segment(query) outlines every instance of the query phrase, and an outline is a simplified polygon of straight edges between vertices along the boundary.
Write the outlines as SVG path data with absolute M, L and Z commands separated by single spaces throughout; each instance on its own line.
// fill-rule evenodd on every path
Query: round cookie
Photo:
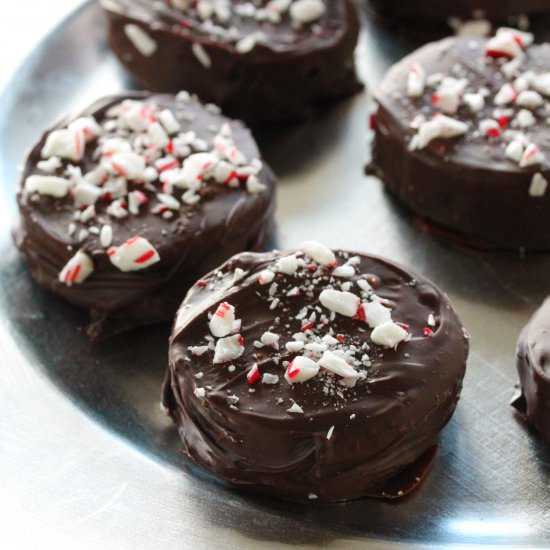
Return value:
M 184 453 L 199 466 L 228 483 L 244 489 L 295 500 L 341 501 L 366 496 L 396 498 L 406 495 L 421 483 L 433 458 L 438 434 L 455 411 L 465 371 L 468 343 L 460 321 L 446 298 L 432 283 L 387 260 L 363 254 L 331 250 L 311 241 L 295 252 L 241 253 L 199 281 L 189 292 L 178 313 L 170 340 L 169 365 L 163 401 L 179 427 Z
M 517 368 L 520 380 L 520 394 L 511 402 L 521 415 L 541 433 L 546 440 L 550 443 L 550 299 L 547 299 L 534 315 L 520 334 L 517 349 Z
M 109 44 L 121 61 L 138 81 L 154 91 L 173 92 L 185 88 L 221 106 L 227 114 L 254 123 L 301 119 L 307 116 L 321 104 L 351 95 L 361 88 L 355 73 L 353 56 L 358 37 L 359 25 L 356 11 L 350 0 L 273 0 L 253 4 L 247 1 L 203 0 L 194 3 L 187 0 L 101 0 L 109 20 Z
M 485 17 L 494 20 L 498 19 L 503 20 L 511 16 L 526 14 L 536 14 L 550 11 L 550 6 L 546 0 L 512 0 L 505 2 L 498 0 L 460 0 L 449 3 L 430 0 L 417 0 L 413 2 L 406 0 L 368 0 L 369 4 L 379 13 L 385 17 L 445 21 L 452 17 L 470 18 L 475 14 L 481 14 Z
M 367 171 L 379 176 L 391 192 L 438 233 L 460 243 L 483 248 L 546 250 L 550 248 L 550 194 L 546 192 L 549 175 L 550 145 L 547 139 L 550 89 L 550 44 L 532 45 L 533 35 L 502 27 L 491 39 L 450 38 L 424 46 L 391 68 L 375 94 L 379 109 L 373 119 L 374 143 L 371 163 Z
M 274 207 L 275 179 L 270 169 L 262 163 L 258 149 L 248 129 L 242 123 L 225 118 L 215 106 L 202 104 L 185 91 L 176 96 L 135 93 L 101 99 L 77 115 L 67 117 L 45 133 L 31 150 L 25 162 L 17 197 L 20 215 L 14 238 L 33 276 L 40 284 L 70 302 L 90 310 L 92 321 L 88 331 L 92 337 L 104 336 L 136 325 L 171 320 L 187 289 L 202 275 L 237 252 L 259 249 L 270 234 Z

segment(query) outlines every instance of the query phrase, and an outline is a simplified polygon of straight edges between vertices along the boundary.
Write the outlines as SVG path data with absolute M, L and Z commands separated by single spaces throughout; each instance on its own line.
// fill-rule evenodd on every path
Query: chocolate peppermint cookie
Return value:
M 548 298 L 531 319 L 520 335 L 517 348 L 517 368 L 520 380 L 520 394 L 514 398 L 512 404 L 522 416 L 540 432 L 546 440 L 550 442 L 550 302 Z
M 550 106 L 550 44 L 534 45 L 532 35 L 503 27 L 490 39 L 449 38 L 423 47 L 390 69 L 377 92 L 378 111 L 373 119 L 374 143 L 370 172 L 379 176 L 395 196 L 428 223 L 432 230 L 461 243 L 486 248 L 545 250 L 550 249 L 550 195 L 547 191 L 549 174 L 550 144 L 547 137 Z
M 154 91 L 173 92 L 185 88 L 221 106 L 227 114 L 254 123 L 305 118 L 321 104 L 351 95 L 361 88 L 355 73 L 353 56 L 358 37 L 359 25 L 355 8 L 349 0 L 273 0 L 257 2 L 218 0 L 201 0 L 197 2 L 186 0 L 101 0 L 109 21 L 109 44 L 121 61 L 138 81 Z
M 430 281 L 386 260 L 364 254 L 332 250 L 312 241 L 293 252 L 245 253 L 237 255 L 198 282 L 187 295 L 177 315 L 170 342 L 169 363 L 164 402 L 179 427 L 184 453 L 195 463 L 222 480 L 244 489 L 296 500 L 340 501 L 366 496 L 396 499 L 414 490 L 423 480 L 433 457 L 438 435 L 452 415 L 460 394 L 469 345 L 460 322 L 445 296 Z
M 408 0 L 368 0 L 369 4 L 379 13 L 385 17 L 445 21 L 452 17 L 469 18 L 476 14 L 494 20 L 504 20 L 509 17 L 525 14 L 536 14 L 550 11 L 550 4 L 545 0 L 510 0 L 506 1 L 498 0 L 454 0 L 450 2 L 443 2 L 431 0 L 416 0 L 412 2 Z
M 21 219 L 14 232 L 15 240 L 33 276 L 39 283 L 68 301 L 91 311 L 90 334 L 95 337 L 123 330 L 139 324 L 168 320 L 172 318 L 187 288 L 201 275 L 239 251 L 259 249 L 271 227 L 274 204 L 275 180 L 269 168 L 262 163 L 258 149 L 249 131 L 241 123 L 224 118 L 215 106 L 202 104 L 185 92 L 175 95 L 132 94 L 103 98 L 79 114 L 67 117 L 43 135 L 27 156 L 17 196 Z

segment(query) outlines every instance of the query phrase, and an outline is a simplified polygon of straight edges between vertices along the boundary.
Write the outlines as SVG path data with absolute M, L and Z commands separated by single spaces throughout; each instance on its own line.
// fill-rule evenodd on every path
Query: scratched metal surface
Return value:
M 132 86 L 105 46 L 103 18 L 93 2 L 74 13 L 24 63 L 0 100 L 1 239 L 0 258 L 0 351 L 0 544 L 3 548 L 110 549 L 272 549 L 288 543 L 305 548 L 361 549 L 487 547 L 548 548 L 550 544 L 550 449 L 515 418 L 508 404 L 516 378 L 513 365 L 515 343 L 519 330 L 549 290 L 550 257 L 480 254 L 456 250 L 417 231 L 413 221 L 384 194 L 379 181 L 361 175 L 366 153 L 367 94 L 363 94 L 309 123 L 259 137 L 265 154 L 280 176 L 277 245 L 286 248 L 311 237 L 333 245 L 368 250 L 408 264 L 446 289 L 472 335 L 472 350 L 462 399 L 454 418 L 442 435 L 440 452 L 435 467 L 422 490 L 400 505 L 366 500 L 335 506 L 295 505 L 266 499 L 246 497 L 222 487 L 199 472 L 184 467 L 175 430 L 159 410 L 159 392 L 166 360 L 167 327 L 143 330 L 94 349 L 78 329 L 84 319 L 80 312 L 47 294 L 31 282 L 10 241 L 9 228 L 15 213 L 13 197 L 17 164 L 38 132 L 65 110 L 82 106 L 97 96 Z M 414 46 L 367 22 L 358 53 L 362 74 L 370 87 L 378 81 L 388 65 Z

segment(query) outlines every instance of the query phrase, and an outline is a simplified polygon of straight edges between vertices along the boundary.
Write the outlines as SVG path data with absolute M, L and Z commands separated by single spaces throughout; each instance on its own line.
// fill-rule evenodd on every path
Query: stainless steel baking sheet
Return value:
M 298 545 L 302 548 L 361 549 L 487 547 L 550 548 L 550 448 L 516 418 L 508 404 L 515 384 L 514 349 L 519 330 L 550 289 L 550 256 L 544 255 L 484 254 L 452 248 L 419 231 L 414 220 L 385 194 L 379 181 L 362 175 L 367 153 L 368 94 L 364 93 L 305 124 L 258 135 L 264 154 L 280 177 L 277 247 L 289 247 L 311 238 L 336 246 L 367 250 L 405 263 L 439 283 L 449 294 L 472 336 L 472 347 L 462 400 L 452 421 L 443 433 L 437 462 L 424 487 L 411 498 L 399 504 L 365 500 L 342 505 L 299 505 L 240 495 L 187 466 L 180 455 L 176 431 L 159 409 L 159 394 L 166 361 L 167 327 L 148 328 L 93 348 L 79 329 L 85 316 L 34 285 L 14 251 L 8 231 L 15 217 L 14 192 L 18 164 L 37 134 L 63 112 L 85 105 L 96 97 L 133 86 L 106 47 L 103 17 L 97 4 L 90 1 L 54 30 L 19 69 L 0 100 L 1 240 L 0 267 L 0 547 L 8 549 L 46 548 L 65 549 L 264 549 Z M 414 46 L 379 28 L 366 18 L 357 60 L 368 87 L 375 86 L 388 66 Z

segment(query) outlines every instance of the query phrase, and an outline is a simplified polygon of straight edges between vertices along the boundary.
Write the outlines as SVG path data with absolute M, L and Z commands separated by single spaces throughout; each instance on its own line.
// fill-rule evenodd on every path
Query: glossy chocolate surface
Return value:
M 360 254 L 353 278 L 341 279 L 332 276 L 331 268 L 313 266 L 312 273 L 276 274 L 272 284 L 260 284 L 258 277 L 277 262 L 282 253 L 239 254 L 191 289 L 179 311 L 171 339 L 169 358 L 170 365 L 164 401 L 178 425 L 187 457 L 222 480 L 241 488 L 291 499 L 336 501 L 368 496 L 399 499 L 420 484 L 431 462 L 438 434 L 453 414 L 462 387 L 468 343 L 459 320 L 446 298 L 432 283 L 384 259 Z M 337 314 L 325 320 L 322 312 L 331 313 L 319 305 L 318 293 L 329 284 L 334 288 L 348 288 L 359 294 L 357 280 L 369 280 L 375 293 L 391 308 L 392 318 L 407 327 L 410 338 L 389 349 L 369 340 L 371 332 L 365 321 Z M 339 340 L 330 349 L 357 349 L 355 366 L 363 375 L 352 388 L 339 384 L 340 378 L 324 372 L 303 383 L 289 384 L 283 376 L 286 363 L 305 351 L 290 351 L 285 345 L 306 330 L 308 343 L 329 332 Z M 224 364 L 212 364 L 212 350 L 197 352 L 191 347 L 205 344 L 209 315 L 224 301 L 234 305 L 237 318 L 241 318 L 245 350 L 241 357 Z M 279 376 L 279 382 L 268 384 L 261 381 L 250 385 L 246 375 L 255 362 L 262 373 Z M 280 335 L 278 350 L 257 343 L 268 330 Z M 311 317 L 304 318 L 302 307 L 317 311 L 313 329 L 305 325 Z M 337 260 L 341 265 L 355 254 L 338 251 Z M 288 411 L 293 404 L 298 404 L 304 413 Z M 316 358 L 322 352 L 312 351 L 309 356 Z M 197 395 L 197 387 L 206 391 L 202 396 Z M 308 289 L 297 294 L 292 288 Z
M 252 124 L 302 119 L 312 114 L 321 105 L 353 94 L 361 88 L 355 73 L 353 56 L 358 37 L 359 23 L 355 9 L 349 0 L 329 0 L 324 2 L 325 12 L 310 24 L 294 26 L 286 12 L 277 23 L 236 15 L 234 10 L 247 2 L 232 2 L 229 18 L 223 21 L 213 15 L 205 20 L 199 16 L 194 8 L 186 11 L 175 8 L 170 2 L 152 2 L 148 0 L 102 0 L 109 26 L 109 45 L 133 76 L 150 90 L 175 93 L 180 89 L 187 89 L 221 106 L 226 113 Z M 140 28 L 154 46 L 144 55 L 128 34 L 128 25 Z M 250 50 L 246 40 L 254 41 Z

